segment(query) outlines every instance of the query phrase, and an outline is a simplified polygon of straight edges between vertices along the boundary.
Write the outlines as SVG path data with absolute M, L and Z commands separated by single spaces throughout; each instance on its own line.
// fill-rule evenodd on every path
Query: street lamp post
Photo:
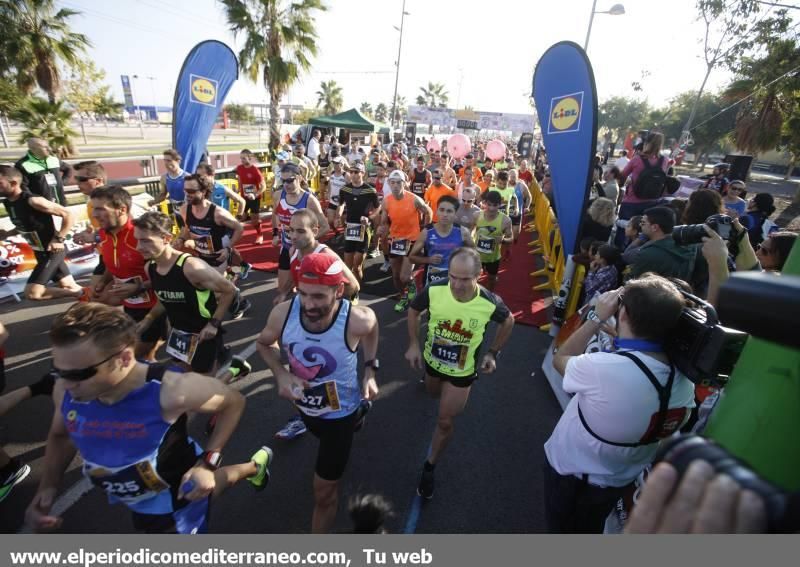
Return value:
M 395 124 L 396 109 L 397 103 L 397 95 L 399 76 L 400 62 L 402 45 L 402 41 L 404 25 L 404 19 L 405 15 L 411 15 L 405 11 L 405 0 L 403 0 L 402 9 L 399 41 L 398 50 L 398 54 L 396 64 L 396 74 L 392 107 L 391 116 L 391 126 L 393 131 Z
M 593 4 L 588 27 L 584 47 L 584 51 L 587 51 L 593 22 L 594 15 L 598 14 L 621 15 L 625 14 L 625 7 L 621 4 L 615 4 L 607 11 L 595 11 L 597 0 L 593 0 Z

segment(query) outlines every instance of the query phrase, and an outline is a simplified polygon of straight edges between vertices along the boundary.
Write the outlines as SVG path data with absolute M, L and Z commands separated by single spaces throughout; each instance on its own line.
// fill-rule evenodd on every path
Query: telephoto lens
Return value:
M 692 225 L 681 225 L 673 227 L 672 235 L 674 242 L 679 246 L 685 246 L 702 243 L 702 238 L 708 236 L 704 224 L 694 224 Z
M 800 499 L 798 494 L 788 494 L 753 471 L 748 464 L 732 455 L 724 448 L 709 439 L 696 435 L 684 435 L 663 441 L 656 457 L 656 462 L 665 461 L 673 465 L 681 478 L 693 460 L 703 460 L 710 464 L 718 474 L 726 474 L 735 480 L 742 488 L 753 491 L 762 498 L 766 506 L 768 521 L 768 532 L 773 533 L 794 533 L 800 530 Z

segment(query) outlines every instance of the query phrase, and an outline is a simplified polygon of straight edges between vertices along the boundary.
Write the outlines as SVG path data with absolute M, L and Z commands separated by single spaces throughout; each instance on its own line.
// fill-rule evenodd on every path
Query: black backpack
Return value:
M 641 200 L 655 200 L 661 198 L 665 189 L 667 180 L 667 176 L 663 169 L 663 164 L 664 156 L 660 156 L 656 164 L 651 166 L 648 159 L 642 158 L 645 168 L 638 177 L 633 187 L 634 195 Z

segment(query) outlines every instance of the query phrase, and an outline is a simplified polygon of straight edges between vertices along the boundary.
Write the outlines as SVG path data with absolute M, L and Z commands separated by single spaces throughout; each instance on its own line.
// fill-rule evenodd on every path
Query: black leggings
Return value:
M 349 458 L 358 411 L 357 410 L 347 416 L 335 419 L 325 419 L 305 415 L 301 411 L 301 416 L 309 431 L 318 438 L 320 443 L 315 468 L 316 474 L 324 480 L 333 481 L 339 480 L 343 474 Z

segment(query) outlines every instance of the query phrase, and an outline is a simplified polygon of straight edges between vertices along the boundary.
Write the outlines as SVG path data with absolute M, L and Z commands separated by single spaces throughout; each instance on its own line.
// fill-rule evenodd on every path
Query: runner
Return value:
M 364 164 L 359 162 L 350 165 L 350 182 L 341 189 L 340 198 L 339 215 L 345 209 L 345 235 L 344 260 L 346 265 L 355 275 L 360 283 L 363 279 L 363 262 L 371 235 L 371 228 L 372 216 L 376 214 L 380 205 L 375 188 L 363 181 L 365 169 Z
M 64 242 L 75 220 L 73 214 L 66 208 L 42 196 L 37 196 L 22 188 L 22 174 L 15 167 L 0 164 L 0 196 L 11 221 L 15 228 L 9 231 L 0 229 L 0 241 L 16 234 L 23 237 L 32 250 L 37 264 L 31 273 L 25 286 L 24 293 L 27 299 L 36 301 L 71 297 L 77 299 L 84 297 L 88 298 L 87 292 L 76 283 L 65 262 L 66 252 Z M 56 233 L 53 217 L 61 217 L 61 229 Z M 46 287 L 51 280 L 57 283 L 59 287 Z
M 432 184 L 432 175 L 430 171 L 425 168 L 425 158 L 421 156 L 416 159 L 416 168 L 410 172 L 411 184 L 411 190 L 414 195 L 424 199 L 427 188 Z
M 496 191 L 491 191 L 484 197 L 485 210 L 480 213 L 476 225 L 476 248 L 479 253 L 483 269 L 487 275 L 486 288 L 492 292 L 496 284 L 499 269 L 502 245 L 511 243 L 513 239 L 512 225 L 508 216 L 499 211 L 502 200 L 501 194 Z
M 101 227 L 99 247 L 106 266 L 106 272 L 92 292 L 92 300 L 114 306 L 122 304 L 125 312 L 137 322 L 142 321 L 157 301 L 146 272 L 144 257 L 138 252 L 130 210 L 132 201 L 129 193 L 122 186 L 108 186 L 95 189 L 91 196 L 93 215 Z M 165 314 L 154 321 L 135 343 L 136 359 L 154 361 L 156 352 L 161 342 L 167 339 L 167 321 Z
M 455 197 L 455 192 L 453 188 L 442 183 L 442 178 L 443 176 L 441 168 L 438 167 L 432 171 L 432 183 L 425 192 L 424 199 L 433 212 L 433 221 L 436 222 L 438 217 L 437 216 L 438 203 L 441 197 L 446 195 Z M 456 207 L 458 206 L 458 202 L 456 198 Z
M 453 434 L 455 418 L 464 411 L 473 382 L 478 378 L 478 369 L 486 375 L 494 372 L 500 351 L 510 336 L 514 325 L 514 317 L 499 297 L 478 285 L 477 281 L 481 271 L 481 259 L 474 249 L 463 247 L 451 253 L 449 267 L 449 280 L 430 285 L 412 301 L 408 317 L 409 347 L 405 356 L 413 369 L 422 369 L 424 363 L 426 388 L 431 396 L 440 398 L 437 424 L 434 431 L 429 455 L 423 465 L 417 493 L 427 499 L 432 498 L 434 491 L 434 469 Z M 478 368 L 478 357 L 490 320 L 500 325 L 491 346 L 483 356 Z M 419 325 L 423 311 L 429 311 L 428 331 L 423 354 L 419 345 Z
M 307 209 L 300 209 L 293 214 L 290 222 L 289 235 L 292 242 L 291 259 L 292 288 L 279 294 L 273 303 L 276 305 L 287 300 L 300 284 L 300 268 L 303 258 L 310 254 L 329 254 L 339 259 L 338 255 L 326 245 L 319 243 L 316 239 L 319 229 L 319 225 L 317 217 Z M 289 440 L 297 437 L 307 431 L 306 426 L 300 416 L 296 415 L 288 421 L 286 425 L 274 435 L 277 439 Z M 343 297 L 348 298 L 358 295 L 359 284 L 352 272 L 345 266 L 343 272 L 346 280 Z
M 89 223 L 85 230 L 74 234 L 73 241 L 80 245 L 95 243 L 100 226 L 93 217 L 90 197 L 93 190 L 108 183 L 104 167 L 99 162 L 91 160 L 75 164 L 73 176 L 81 193 L 86 197 L 86 210 Z M 93 289 L 99 282 L 105 269 L 102 257 L 98 252 L 98 264 L 94 269 L 89 288 Z
M 475 204 L 479 193 L 479 188 L 476 186 L 470 186 L 462 189 L 461 195 L 460 206 L 456 212 L 454 222 L 466 228 L 473 234 L 481 209 Z
M 305 155 L 305 146 L 301 143 L 294 145 L 293 154 L 294 161 L 303 168 L 305 168 L 304 178 L 310 183 L 313 178 L 317 175 L 317 166 L 309 157 Z
M 215 168 L 209 164 L 200 164 L 197 169 L 196 174 L 208 178 L 213 185 L 213 191 L 210 198 L 211 202 L 218 207 L 233 214 L 231 210 L 231 201 L 235 201 L 239 213 L 244 211 L 246 204 L 245 200 L 238 194 L 215 180 Z M 231 256 L 229 263 L 229 271 L 239 278 L 234 278 L 234 284 L 239 279 L 246 280 L 252 268 L 252 265 L 244 261 L 238 250 L 231 243 L 233 235 L 233 231 L 229 230 L 223 238 L 222 242 L 222 246 L 230 248 Z
M 428 225 L 433 213 L 420 197 L 407 190 L 407 177 L 402 171 L 396 170 L 389 175 L 388 181 L 392 194 L 385 198 L 381 208 L 379 234 L 387 236 L 390 247 L 389 256 L 393 282 L 400 295 L 399 301 L 395 306 L 395 311 L 401 312 L 407 309 L 409 300 L 416 296 L 416 285 L 412 277 L 413 266 L 407 256 L 420 234 L 420 215 L 422 215 L 422 225 Z
M 451 167 L 449 154 L 442 152 L 441 157 L 441 161 L 439 165 L 443 174 L 443 183 L 449 187 L 456 188 L 459 178 L 454 169 Z
M 459 178 L 463 180 L 465 174 L 465 170 L 471 169 L 473 173 L 473 178 L 474 182 L 479 183 L 483 178 L 483 173 L 480 168 L 475 165 L 475 158 L 474 154 L 470 153 L 465 156 L 465 162 L 459 173 Z
M 338 213 L 341 188 L 345 186 L 348 182 L 348 178 L 345 172 L 345 168 L 347 164 L 345 158 L 341 156 L 336 156 L 331 160 L 333 165 L 333 170 L 328 179 L 328 202 L 326 210 L 326 216 L 328 221 L 328 225 L 335 230 L 341 225 L 341 220 Z
M 516 217 L 511 216 L 514 239 L 514 243 L 518 240 L 525 215 L 529 212 L 532 201 L 532 197 L 527 184 L 519 179 L 517 170 L 512 167 L 508 170 L 508 186 L 514 188 L 517 201 L 520 206 L 519 215 Z
M 465 169 L 463 179 L 457 184 L 456 189 L 457 197 L 460 201 L 463 198 L 462 195 L 464 188 L 469 188 L 473 189 L 475 194 L 478 195 L 481 193 L 481 187 L 474 182 L 473 178 L 474 170 L 472 169 Z
M 425 265 L 425 271 L 422 284 L 426 286 L 447 279 L 450 254 L 456 249 L 465 246 L 475 248 L 469 229 L 455 224 L 454 220 L 459 203 L 455 196 L 445 195 L 438 200 L 438 221 L 428 225 L 421 231 L 408 256 L 412 263 Z
M 241 163 L 236 168 L 236 173 L 238 178 L 241 195 L 246 200 L 246 204 L 242 214 L 244 221 L 252 221 L 257 236 L 254 245 L 259 246 L 263 243 L 263 237 L 261 228 L 260 213 L 260 205 L 261 197 L 266 187 L 265 181 L 261 172 L 255 164 L 255 159 L 253 153 L 248 149 L 243 149 L 240 154 L 240 159 Z
M 278 273 L 278 289 L 287 289 L 291 282 L 291 273 L 290 269 L 291 259 L 290 251 L 291 241 L 288 233 L 292 216 L 295 211 L 307 208 L 318 216 L 320 227 L 319 235 L 326 235 L 329 228 L 319 202 L 310 192 L 301 190 L 300 181 L 301 170 L 296 164 L 288 163 L 280 170 L 280 177 L 282 181 L 282 190 L 278 195 L 273 194 L 273 201 L 276 205 L 273 215 L 273 246 L 280 246 Z
M 186 173 L 180 166 L 182 157 L 175 149 L 168 149 L 163 152 L 163 160 L 166 170 L 165 174 L 160 177 L 160 194 L 153 200 L 149 201 L 149 206 L 156 205 L 165 200 L 169 200 L 169 214 L 175 215 L 179 228 L 182 222 L 178 219 L 178 212 L 185 199 L 183 184 Z
M 375 375 L 379 365 L 376 355 L 379 337 L 378 323 L 374 312 L 366 307 L 353 305 L 342 297 L 344 290 L 344 264 L 332 255 L 312 253 L 304 257 L 300 267 L 298 294 L 294 299 L 280 304 L 271 311 L 265 328 L 257 340 L 258 351 L 275 376 L 280 396 L 295 403 L 307 428 L 320 440 L 313 481 L 314 507 L 312 519 L 312 533 L 325 533 L 330 531 L 334 523 L 338 505 L 338 483 L 344 472 L 349 457 L 354 431 L 360 429 L 378 391 Z M 365 363 L 364 377 L 359 385 L 357 351 L 359 344 L 363 345 Z M 286 370 L 281 362 L 280 345 L 288 358 L 290 370 Z
M 246 477 L 258 490 L 267 485 L 272 451 L 264 446 L 246 463 L 221 468 L 222 450 L 236 427 L 245 407 L 245 397 L 215 379 L 164 365 L 151 365 L 137 361 L 132 346 L 136 339 L 136 323 L 120 311 L 99 303 L 76 305 L 55 319 L 49 336 L 53 344 L 53 372 L 57 379 L 53 396 L 55 408 L 46 448 L 43 474 L 37 492 L 26 511 L 26 523 L 37 531 L 57 529 L 63 519 L 49 514 L 64 473 L 77 451 L 82 455 L 84 474 L 93 484 L 106 492 L 111 503 L 124 503 L 132 512 L 134 529 L 148 533 L 206 533 L 210 499 Z M 188 412 L 219 413 L 218 424 L 204 451 L 187 433 Z

